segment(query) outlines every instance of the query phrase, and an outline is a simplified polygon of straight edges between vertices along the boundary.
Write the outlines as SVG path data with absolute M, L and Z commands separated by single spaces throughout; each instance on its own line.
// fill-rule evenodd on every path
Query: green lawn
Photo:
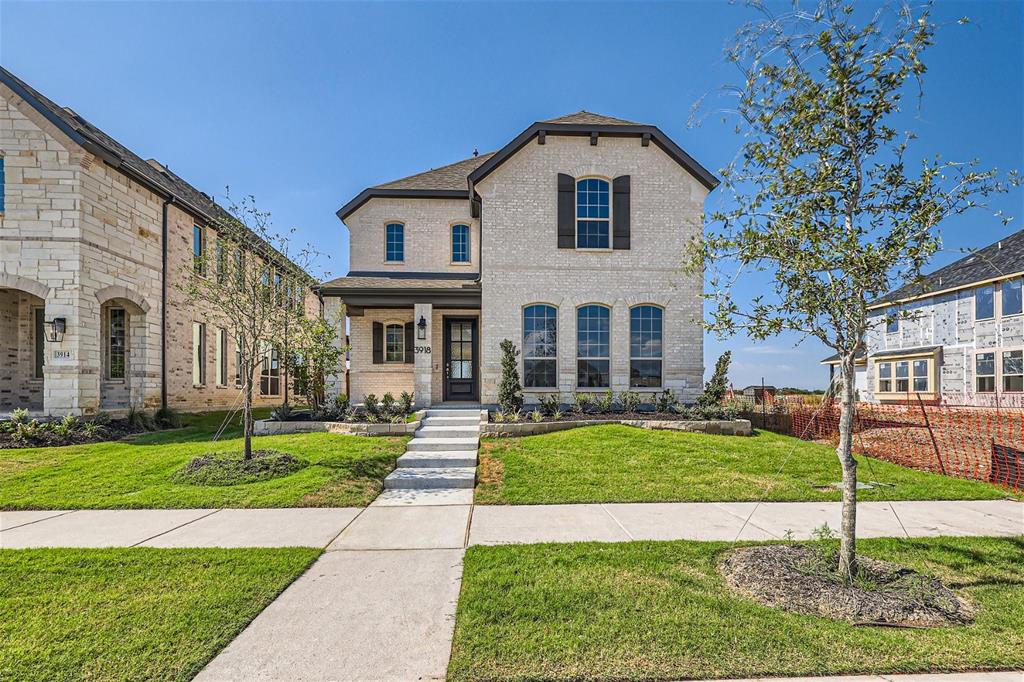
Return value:
M 0 679 L 21 681 L 106 680 L 189 680 L 319 556 L 321 550 L 302 548 L 274 549 L 132 549 L 80 549 L 0 550 Z
M 367 505 L 381 490 L 383 478 L 394 468 L 396 458 L 403 452 L 406 438 L 342 436 L 324 433 L 261 437 L 254 440 L 254 448 L 274 448 L 307 460 L 311 465 L 292 474 L 276 479 L 232 486 L 197 486 L 171 483 L 171 475 L 194 456 L 213 451 L 241 451 L 240 429 L 233 425 L 216 444 L 210 440 L 224 418 L 224 412 L 186 417 L 187 428 L 144 434 L 131 440 L 65 447 L 0 450 L 0 509 L 167 508 L 342 506 Z
M 466 556 L 449 676 L 449 680 L 664 680 L 696 678 L 1009 669 L 1024 668 L 1024 538 L 934 538 L 909 540 L 863 540 L 857 548 L 864 554 L 890 560 L 939 576 L 981 607 L 975 624 L 965 627 L 926 630 L 865 627 L 770 609 L 730 593 L 714 568 L 719 554 L 732 546 L 726 543 L 670 542 L 596 543 L 471 547 Z
M 477 504 L 537 504 L 560 503 L 710 501 L 805 501 L 840 500 L 840 491 L 815 489 L 841 480 L 840 468 L 833 448 L 759 430 L 751 437 L 724 436 L 647 430 L 621 425 L 601 425 L 536 436 L 483 441 L 476 496 Z M 916 471 L 877 460 L 859 459 L 858 480 L 887 484 L 858 494 L 861 500 L 994 499 L 1011 496 L 1010 491 L 989 484 Z

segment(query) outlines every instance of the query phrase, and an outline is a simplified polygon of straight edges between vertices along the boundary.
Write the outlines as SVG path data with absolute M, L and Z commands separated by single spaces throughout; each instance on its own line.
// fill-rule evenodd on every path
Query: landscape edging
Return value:
M 371 436 L 392 435 L 412 435 L 420 426 L 426 410 L 419 410 L 413 413 L 417 417 L 415 421 L 395 424 L 389 423 L 361 423 L 322 421 L 278 421 L 270 419 L 258 420 L 254 423 L 254 435 L 260 436 L 305 433 L 318 433 L 323 432 L 344 435 Z
M 668 430 L 716 435 L 752 436 L 752 427 L 749 419 L 726 420 L 679 421 L 675 420 L 624 420 L 583 420 L 552 422 L 506 423 L 493 423 L 481 424 L 481 437 L 517 437 L 543 434 L 583 427 L 610 424 L 618 424 L 654 430 Z

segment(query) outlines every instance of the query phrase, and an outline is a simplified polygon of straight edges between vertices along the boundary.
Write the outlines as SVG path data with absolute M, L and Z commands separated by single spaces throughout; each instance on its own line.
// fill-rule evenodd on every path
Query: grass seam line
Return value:
M 156 538 L 164 535 L 178 529 L 222 511 L 222 508 L 212 510 L 208 513 L 166 530 L 128 546 L 129 547 L 137 547 Z

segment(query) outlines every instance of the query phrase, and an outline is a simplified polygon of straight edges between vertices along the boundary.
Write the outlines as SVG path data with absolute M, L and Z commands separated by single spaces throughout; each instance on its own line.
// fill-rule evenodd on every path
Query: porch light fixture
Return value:
M 417 324 L 417 336 L 419 340 L 426 340 L 426 331 L 427 323 L 424 316 L 421 316 Z
M 53 343 L 60 343 L 63 339 L 66 329 L 66 319 L 62 317 L 57 317 L 52 320 L 44 322 L 46 341 Z

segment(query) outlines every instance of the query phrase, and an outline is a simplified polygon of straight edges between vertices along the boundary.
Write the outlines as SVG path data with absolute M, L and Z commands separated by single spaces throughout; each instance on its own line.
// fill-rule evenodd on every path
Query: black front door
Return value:
M 477 318 L 444 318 L 443 326 L 444 346 L 444 381 L 443 400 L 448 401 L 479 401 L 477 376 L 478 372 L 477 353 Z

